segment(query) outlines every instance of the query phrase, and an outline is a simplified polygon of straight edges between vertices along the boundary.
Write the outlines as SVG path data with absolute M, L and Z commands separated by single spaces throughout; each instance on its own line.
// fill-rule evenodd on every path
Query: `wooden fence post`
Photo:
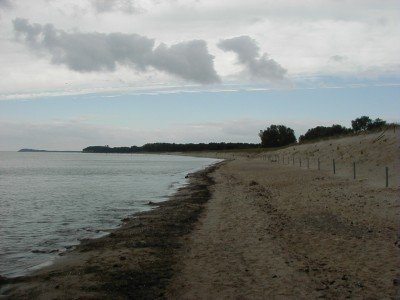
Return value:
M 389 185 L 389 168 L 387 167 L 385 168 L 386 178 L 386 187 L 390 186 Z
M 353 179 L 356 179 L 356 164 L 357 163 L 353 162 Z
M 333 159 L 333 174 L 336 174 L 336 170 L 335 159 Z
M 318 170 L 320 170 L 320 158 L 318 156 Z

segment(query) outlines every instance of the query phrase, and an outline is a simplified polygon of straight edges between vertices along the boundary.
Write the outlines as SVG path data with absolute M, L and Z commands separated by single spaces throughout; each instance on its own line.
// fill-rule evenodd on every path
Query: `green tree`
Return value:
M 261 139 L 261 143 L 262 147 L 278 147 L 288 145 L 296 142 L 296 137 L 295 137 L 293 129 L 290 128 L 283 125 L 272 125 L 265 130 L 261 130 L 259 134 L 259 136 Z
M 300 142 L 303 142 L 309 140 L 313 140 L 328 137 L 340 135 L 345 134 L 352 132 L 352 130 L 343 126 L 336 124 L 333 125 L 329 127 L 322 126 L 318 126 L 310 129 L 304 134 L 299 137 Z
M 352 127 L 352 129 L 356 132 L 368 130 L 372 123 L 372 120 L 367 116 L 361 116 L 361 117 L 351 121 Z
M 368 130 L 370 130 L 379 129 L 383 127 L 387 124 L 386 121 L 383 120 L 379 118 L 375 119 L 370 125 L 369 123 Z

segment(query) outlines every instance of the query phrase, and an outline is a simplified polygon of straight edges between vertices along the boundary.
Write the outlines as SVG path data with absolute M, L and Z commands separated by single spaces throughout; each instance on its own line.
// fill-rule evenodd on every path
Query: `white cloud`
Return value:
M 152 1 L 144 0 L 108 0 L 101 13 L 96 7 L 102 1 L 90 0 L 40 0 L 34 1 L 14 0 L 11 7 L 0 11 L 0 45 L 2 52 L 0 59 L 0 74 L 3 79 L 0 83 L 0 94 L 8 93 L 64 91 L 66 82 L 70 91 L 107 86 L 120 87 L 122 78 L 127 86 L 148 86 L 157 83 L 182 85 L 186 83 L 168 70 L 157 70 L 152 66 L 149 72 L 137 72 L 127 67 L 120 67 L 118 61 L 113 73 L 96 72 L 80 73 L 67 69 L 66 65 L 52 64 L 43 56 L 39 58 L 30 54 L 28 49 L 19 46 L 14 42 L 12 19 L 23 18 L 39 24 L 53 24 L 57 31 L 69 34 L 70 39 L 76 34 L 95 33 L 108 36 L 116 31 L 126 36 L 135 33 L 143 37 L 151 37 L 168 45 L 176 45 L 186 41 L 201 40 L 207 43 L 209 55 L 214 56 L 215 72 L 221 75 L 223 82 L 249 83 L 245 77 L 232 76 L 242 71 L 242 66 L 236 64 L 237 56 L 217 48 L 218 41 L 234 36 L 250 36 L 256 40 L 262 52 L 268 52 L 268 56 L 288 70 L 286 77 L 290 79 L 296 76 L 383 76 L 400 73 L 400 45 L 397 38 L 400 34 L 400 9 L 397 1 L 349 0 L 311 0 L 306 2 L 291 0 L 274 1 L 270 0 L 227 1 L 197 0 Z M 331 59 L 335 54 L 348 58 L 339 63 Z M 182 73 L 182 67 L 171 71 Z M 104 62 L 103 67 L 114 67 Z M 133 6 L 132 15 L 129 11 L 129 6 Z M 83 63 L 90 63 L 86 56 Z M 167 57 L 177 57 L 176 53 Z M 10 1 L 0 0 L 3 4 Z
M 80 150 L 90 145 L 130 146 L 156 142 L 193 143 L 207 142 L 240 142 L 259 143 L 258 134 L 259 130 L 265 129 L 272 124 L 282 124 L 282 120 L 274 119 L 263 120 L 251 118 L 230 119 L 222 121 L 212 122 L 176 123 L 167 124 L 163 127 L 155 130 L 128 127 L 97 124 L 92 116 L 78 116 L 74 118 L 55 120 L 43 122 L 20 122 L 0 121 L 0 141 L 1 139 L 0 151 L 9 150 L 13 151 L 23 148 L 28 148 L 52 150 Z M 297 136 L 305 133 L 307 129 L 318 125 L 329 126 L 335 123 L 349 125 L 349 120 L 319 120 L 287 119 L 283 124 L 294 129 Z
M 99 125 L 75 118 L 68 120 L 58 120 L 43 122 L 0 122 L 0 139 L 3 141 L 0 150 L 17 150 L 21 148 L 28 148 L 52 150 L 80 150 L 85 147 L 91 145 L 103 145 L 108 144 L 116 146 L 121 145 L 129 146 L 141 142 L 146 141 L 149 132 L 124 127 Z M 158 136 L 157 132 L 152 132 L 149 138 Z
M 179 143 L 196 142 L 194 143 L 215 141 L 216 142 L 258 142 L 257 132 L 262 124 L 258 121 L 248 120 L 238 120 L 222 122 L 197 123 L 181 124 L 170 124 L 162 128 L 155 130 L 95 124 L 92 119 L 85 116 L 64 120 L 56 120 L 44 122 L 8 122 L 0 121 L 0 139 L 2 142 L 0 150 L 17 150 L 21 148 L 28 148 L 52 150 L 80 150 L 86 146 L 93 145 L 128 146 L 154 142 L 174 142 Z

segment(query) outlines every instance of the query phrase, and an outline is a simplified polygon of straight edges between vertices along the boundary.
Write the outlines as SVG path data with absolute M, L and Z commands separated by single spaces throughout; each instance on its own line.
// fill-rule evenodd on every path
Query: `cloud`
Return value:
M 122 126 L 99 124 L 90 121 L 97 117 L 83 116 L 78 116 L 68 119 L 60 119 L 44 120 L 39 122 L 25 121 L 6 121 L 0 120 L 0 140 L 5 141 L 0 146 L 0 151 L 14 151 L 23 148 L 27 148 L 53 150 L 80 150 L 90 145 L 103 145 L 107 144 L 115 146 L 123 146 L 140 145 L 151 142 L 162 140 L 167 136 L 170 129 L 165 128 L 157 130 L 152 130 Z
M 338 62 L 342 62 L 348 59 L 347 58 L 346 56 L 334 55 L 335 56 L 331 56 L 330 59 L 331 61 Z
M 0 0 L 0 8 L 4 8 L 3 7 L 7 8 L 11 7 L 11 1 L 9 0 Z
M 267 53 L 260 55 L 260 50 L 256 41 L 248 36 L 240 36 L 220 41 L 217 46 L 224 51 L 231 51 L 237 54 L 239 63 L 245 66 L 252 77 L 260 79 L 265 79 L 272 82 L 284 81 L 287 70 L 274 60 L 269 58 L 268 57 Z
M 118 11 L 130 14 L 140 12 L 141 10 L 136 4 L 134 1 L 130 0 L 91 0 L 91 3 L 93 7 L 97 13 L 104 13 Z
M 23 148 L 28 148 L 52 150 L 80 150 L 90 145 L 100 145 L 121 146 L 142 145 L 146 143 L 161 142 L 191 143 L 210 142 L 258 142 L 258 138 L 257 134 L 262 123 L 249 120 L 242 120 L 222 122 L 174 124 L 167 124 L 163 127 L 155 129 L 98 124 L 91 122 L 91 118 L 86 116 L 76 116 L 78 117 L 68 119 L 48 120 L 40 122 L 31 122 L 27 121 L 13 122 L 0 120 L 0 140 L 4 141 L 0 146 L 0 151 L 14 151 Z M 232 126 L 240 126 L 237 128 Z
M 31 24 L 25 19 L 18 18 L 13 21 L 14 29 L 21 41 L 28 45 L 31 49 L 40 54 L 50 54 L 52 63 L 56 65 L 65 65 L 70 69 L 78 72 L 115 71 L 118 65 L 126 66 L 142 72 L 148 71 L 149 67 L 198 83 L 205 84 L 218 83 L 220 79 L 214 68 L 214 57 L 209 54 L 206 43 L 201 40 L 194 40 L 175 44 L 169 47 L 162 43 L 155 48 L 155 40 L 136 34 L 110 33 L 88 33 L 74 32 L 70 33 L 57 29 L 51 24 L 42 25 L 38 24 Z
M 164 44 L 159 45 L 154 51 L 154 55 L 151 56 L 151 65 L 158 69 L 174 74 L 179 74 L 184 78 L 195 82 L 206 83 L 206 84 L 218 82 L 219 78 L 217 74 L 214 70 L 213 59 L 214 57 L 208 53 L 206 42 L 202 40 L 191 40 L 193 41 L 184 42 L 168 47 Z

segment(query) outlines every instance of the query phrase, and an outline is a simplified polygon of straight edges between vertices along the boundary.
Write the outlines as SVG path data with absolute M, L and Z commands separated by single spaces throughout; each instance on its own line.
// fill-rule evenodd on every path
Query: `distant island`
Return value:
M 32 149 L 26 148 L 22 148 L 24 149 L 21 149 L 17 152 L 48 152 L 45 150 Z
M 120 147 L 98 146 L 90 146 L 82 150 L 82 152 L 87 153 L 138 153 L 161 152 L 178 152 L 201 151 L 231 150 L 240 149 L 260 148 L 260 144 L 248 143 L 222 143 L 200 143 L 196 144 L 192 143 L 185 144 L 165 143 L 152 143 L 146 144 L 142 146 Z
M 21 149 L 17 152 L 59 152 L 66 153 L 64 152 L 71 153 L 80 153 L 83 151 L 72 151 L 56 150 L 42 150 L 36 149 L 24 148 L 22 149 Z

